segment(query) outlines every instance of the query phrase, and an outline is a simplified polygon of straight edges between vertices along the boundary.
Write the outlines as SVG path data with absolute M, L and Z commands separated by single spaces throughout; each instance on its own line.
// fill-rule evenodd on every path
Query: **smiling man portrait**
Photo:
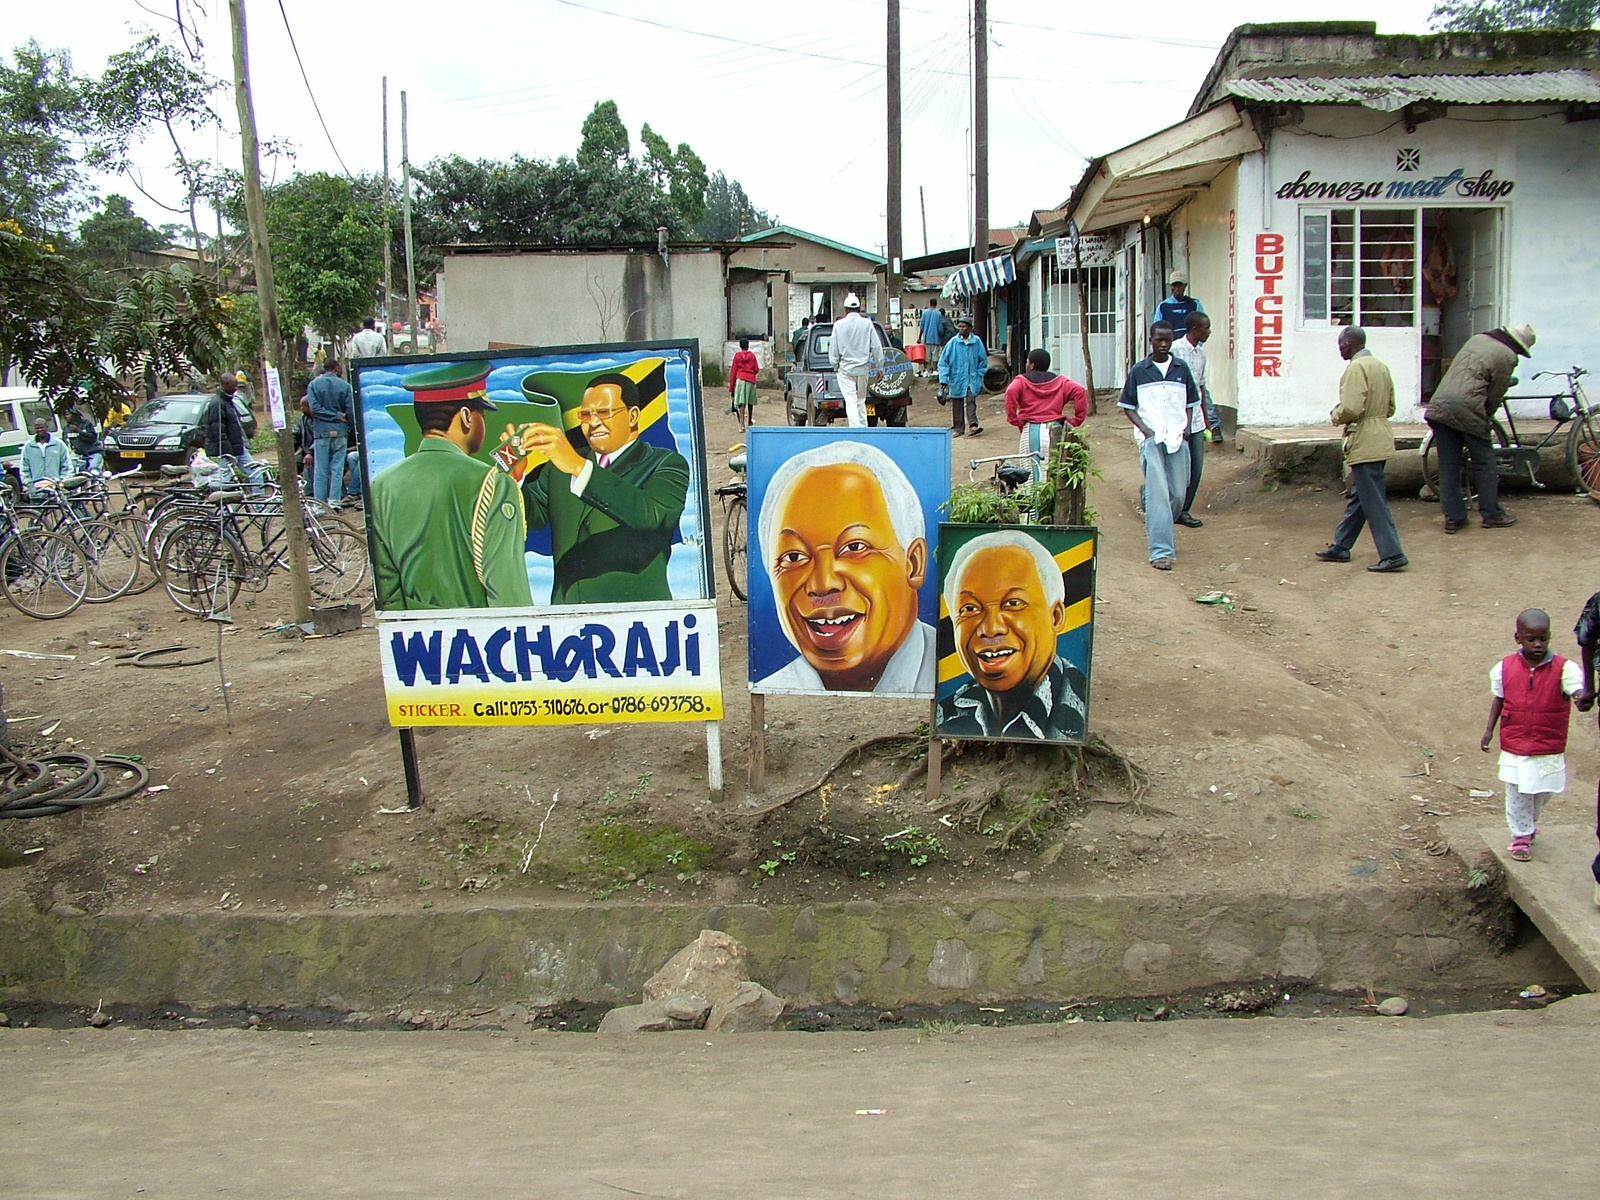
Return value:
M 939 703 L 938 731 L 942 736 L 1075 742 L 1086 736 L 1086 680 L 1083 673 L 1059 655 L 1056 642 L 1068 624 L 1062 572 L 1045 546 L 1022 531 L 1003 530 L 977 536 L 957 550 L 945 579 L 944 598 L 953 625 L 957 654 L 971 681 Z
M 902 469 L 883 451 L 859 441 L 836 441 L 796 454 L 774 472 L 759 515 L 759 550 L 772 585 L 778 617 L 786 637 L 801 653 L 792 662 L 755 683 L 755 691 L 878 693 L 884 695 L 931 696 L 936 664 L 936 630 L 918 618 L 918 592 L 928 577 L 930 556 L 921 501 Z

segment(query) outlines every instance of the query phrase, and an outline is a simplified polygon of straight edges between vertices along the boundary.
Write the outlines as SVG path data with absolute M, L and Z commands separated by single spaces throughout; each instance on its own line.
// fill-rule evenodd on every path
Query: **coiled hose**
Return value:
M 22 757 L 0 746 L 0 819 L 18 819 L 59 815 L 89 806 L 119 801 L 138 793 L 148 782 L 148 770 L 133 758 L 115 755 L 92 756 L 74 753 L 47 754 L 35 759 Z

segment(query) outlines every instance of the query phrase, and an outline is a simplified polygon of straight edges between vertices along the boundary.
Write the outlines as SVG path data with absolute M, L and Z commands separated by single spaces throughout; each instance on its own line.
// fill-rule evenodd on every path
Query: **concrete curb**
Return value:
M 1274 977 L 1317 982 L 1324 987 L 1463 987 L 1517 983 L 1526 957 L 1496 957 L 1458 896 L 1371 884 L 1312 895 L 999 895 L 977 900 L 857 901 L 809 905 L 551 905 L 417 912 L 345 910 L 323 914 L 127 913 L 59 917 L 19 903 L 0 911 L 0 996 L 61 1003 L 151 1003 L 299 1005 L 370 1009 L 394 1006 L 482 1006 L 574 1000 L 615 1004 L 635 1001 L 645 980 L 704 927 L 725 930 L 749 947 L 754 978 L 791 1002 L 896 1005 L 996 998 L 1152 995 Z

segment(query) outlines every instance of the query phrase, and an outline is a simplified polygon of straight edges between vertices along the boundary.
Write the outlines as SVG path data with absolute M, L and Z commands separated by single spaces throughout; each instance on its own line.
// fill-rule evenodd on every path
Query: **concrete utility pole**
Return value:
M 232 30 L 235 94 L 241 134 L 245 200 L 257 288 L 263 344 L 268 367 L 278 371 L 285 391 L 286 408 L 290 401 L 289 380 L 284 373 L 284 356 L 261 182 L 258 144 L 250 82 L 244 0 L 229 0 Z M 310 591 L 303 507 L 292 437 L 288 428 L 276 430 L 276 447 L 290 571 L 294 623 L 304 624 L 310 621 Z
M 923 185 L 919 185 L 919 199 L 921 211 L 924 252 L 925 256 L 930 254 L 926 213 L 925 190 Z
M 382 131 L 383 147 L 382 156 L 383 170 L 382 201 L 384 213 L 384 244 L 383 249 L 384 271 L 384 292 L 380 313 L 383 324 L 382 331 L 386 347 L 392 351 L 392 335 L 389 315 L 393 289 L 392 276 L 392 237 L 390 221 L 390 185 L 387 92 L 387 75 L 382 78 Z
M 981 261 L 989 256 L 988 138 L 988 88 L 987 0 L 973 0 L 973 105 L 974 223 L 972 261 Z M 975 327 L 984 338 L 986 345 L 990 342 L 990 332 L 987 327 L 988 296 L 984 294 L 972 297 Z
M 902 169 L 900 7 L 899 0 L 887 0 L 887 46 L 886 55 L 887 77 L 887 244 L 886 248 L 889 330 L 891 337 L 898 334 L 898 312 L 903 288 L 902 269 Z
M 404 239 L 406 260 L 407 301 L 410 333 L 411 353 L 418 353 L 418 342 L 416 280 L 414 265 L 407 111 L 407 93 L 402 89 L 400 95 Z

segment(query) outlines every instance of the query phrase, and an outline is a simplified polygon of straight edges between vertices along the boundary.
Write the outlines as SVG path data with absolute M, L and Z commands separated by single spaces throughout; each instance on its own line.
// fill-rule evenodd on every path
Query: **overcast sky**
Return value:
M 248 0 L 253 83 L 260 136 L 292 141 L 299 169 L 375 171 L 381 167 L 381 78 L 389 76 L 392 168 L 399 175 L 399 90 L 409 92 L 411 157 L 418 163 L 452 152 L 470 157 L 552 157 L 576 150 L 582 120 L 597 99 L 615 99 L 635 141 L 644 121 L 675 144 L 687 140 L 709 166 L 741 181 L 755 203 L 786 223 L 865 248 L 882 249 L 885 214 L 885 21 L 883 0 L 827 0 L 813 4 L 676 0 L 465 0 L 368 4 L 281 0 L 331 137 L 324 134 L 295 60 L 277 0 Z M 1376 19 L 1381 33 L 1422 32 L 1434 0 L 1354 0 L 1335 14 L 1313 0 L 1210 0 L 1203 4 L 1042 4 L 1035 0 L 990 0 L 991 226 L 998 227 L 1064 200 L 1090 157 L 1116 148 L 1180 119 L 1230 28 L 1249 21 Z M 905 254 L 924 250 L 919 188 L 926 194 L 927 248 L 936 251 L 970 243 L 970 45 L 965 0 L 906 0 L 903 10 Z M 172 0 L 72 0 L 11 7 L 6 37 L 70 49 L 79 72 L 96 72 L 144 28 L 173 34 Z M 226 0 L 180 0 L 195 17 L 212 71 L 232 79 Z M 198 139 L 197 153 L 238 164 L 231 90 L 217 99 L 229 132 Z M 158 142 L 144 152 L 145 187 L 169 204 L 179 201 Z M 104 190 L 124 190 L 153 224 L 180 219 L 108 180 Z

